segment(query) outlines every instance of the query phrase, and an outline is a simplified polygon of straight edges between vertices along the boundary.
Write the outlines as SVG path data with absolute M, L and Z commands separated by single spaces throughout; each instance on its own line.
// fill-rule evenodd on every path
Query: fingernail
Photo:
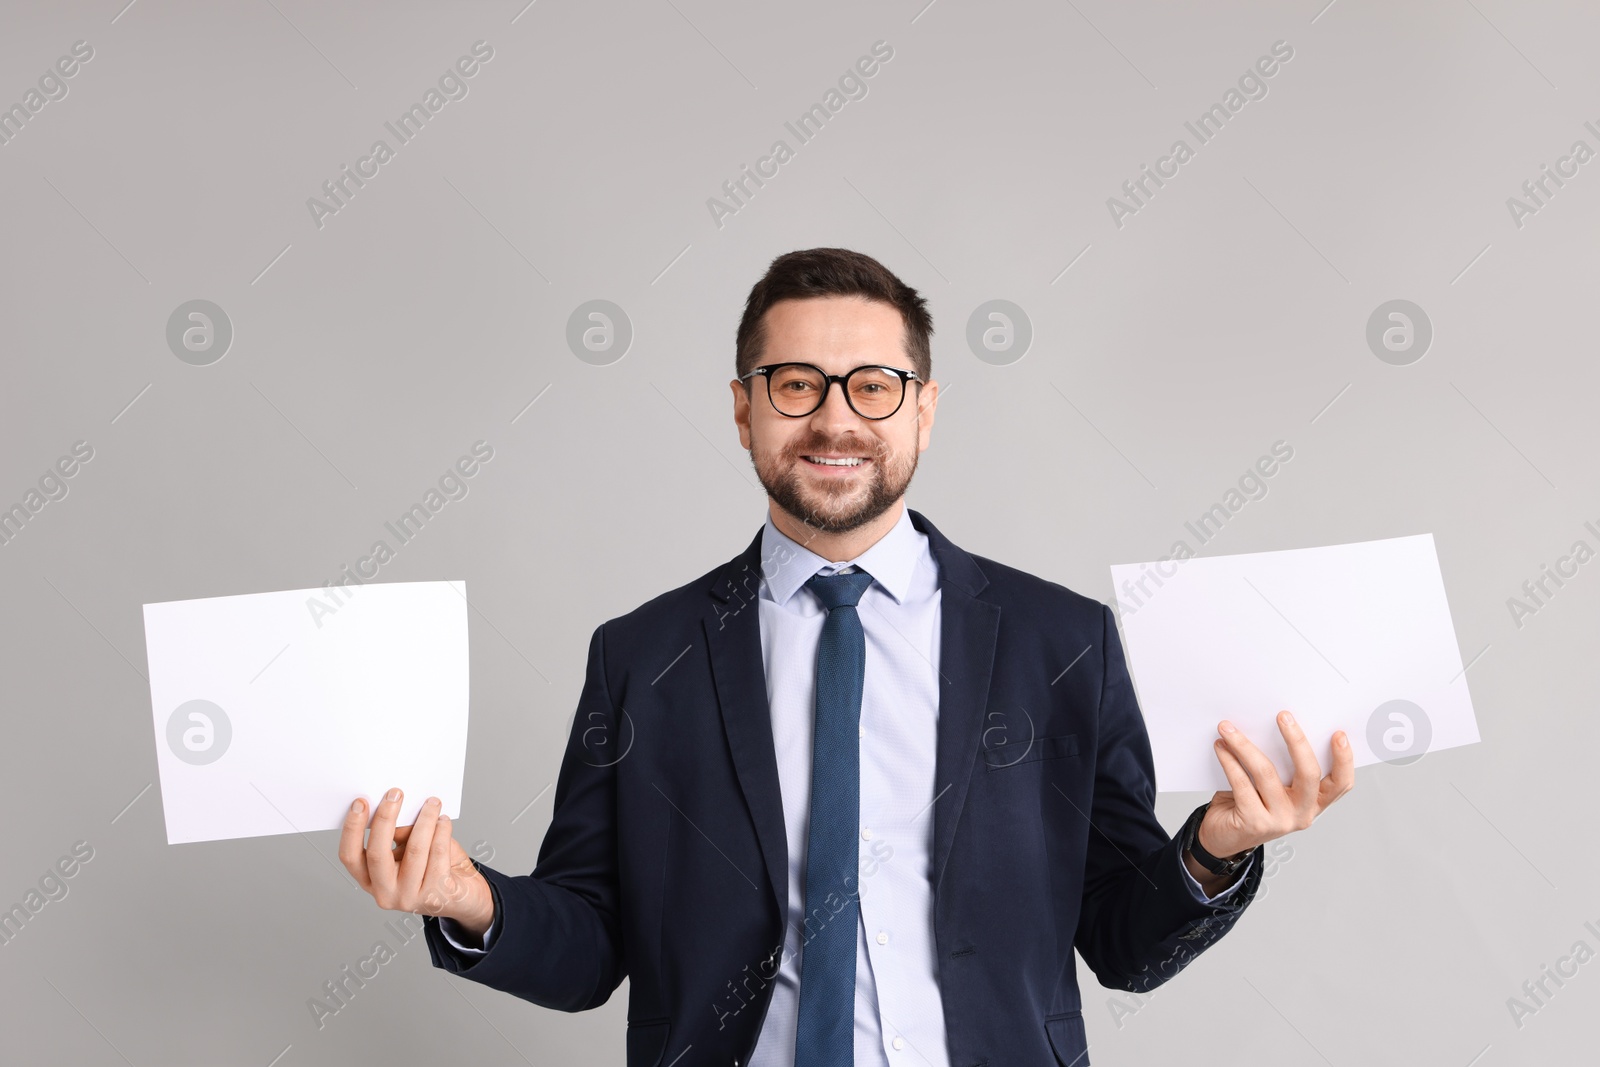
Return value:
M 363 808 L 363 801 L 359 798 L 354 801 L 350 809 L 351 814 L 360 814 Z
M 401 791 L 397 788 L 393 788 L 386 794 L 386 799 L 390 801 L 396 801 L 400 799 Z
M 1347 737 L 1344 733 L 1341 733 L 1337 736 L 1336 741 L 1337 745 L 1341 748 L 1348 747 L 1348 741 Z
M 1286 710 L 1282 713 L 1283 721 L 1286 725 L 1293 725 L 1295 722 L 1294 718 L 1291 713 Z
M 1224 720 L 1221 724 L 1221 730 L 1225 733 L 1231 733 L 1235 732 L 1235 728 L 1230 721 Z
M 442 802 L 436 797 L 429 797 L 425 803 L 426 805 L 437 806 L 442 806 Z

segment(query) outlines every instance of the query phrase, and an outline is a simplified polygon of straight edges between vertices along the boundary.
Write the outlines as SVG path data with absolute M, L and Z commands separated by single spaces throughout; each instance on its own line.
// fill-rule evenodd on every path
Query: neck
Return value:
M 820 530 L 798 519 L 769 500 L 769 511 L 774 526 L 797 543 L 831 562 L 843 562 L 859 556 L 889 532 L 899 520 L 904 508 L 904 502 L 902 498 L 876 519 L 853 530 L 842 532 L 831 532 Z

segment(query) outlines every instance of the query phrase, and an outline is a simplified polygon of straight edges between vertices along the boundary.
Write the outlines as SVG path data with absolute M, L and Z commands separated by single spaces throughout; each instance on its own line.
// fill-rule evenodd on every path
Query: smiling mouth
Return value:
M 826 469 L 852 469 L 862 466 L 870 462 L 867 458 L 856 456 L 826 457 L 828 456 L 802 455 L 801 458 L 810 466 Z

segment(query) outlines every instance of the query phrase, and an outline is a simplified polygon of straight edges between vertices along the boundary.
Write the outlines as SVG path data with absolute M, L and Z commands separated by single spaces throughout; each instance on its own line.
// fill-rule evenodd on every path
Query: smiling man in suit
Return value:
M 1106 987 L 1146 992 L 1173 976 L 1236 922 L 1261 883 L 1263 843 L 1304 827 L 1353 785 L 1353 755 L 1342 732 L 1335 735 L 1329 776 L 1287 712 L 1278 721 L 1296 770 L 1286 786 L 1267 755 L 1224 721 L 1214 750 L 1229 782 L 1172 837 L 1156 820 L 1153 759 L 1110 608 L 1067 588 L 960 549 L 902 500 L 932 431 L 936 402 L 925 300 L 870 256 L 824 247 L 779 256 L 751 292 L 737 333 L 733 420 L 770 499 L 766 523 L 738 557 L 593 631 L 584 685 L 557 781 L 553 816 L 531 875 L 509 875 L 469 859 L 431 798 L 411 827 L 395 828 L 397 789 L 372 812 L 358 798 L 341 839 L 340 858 L 383 908 L 423 912 L 434 965 L 549 1008 L 574 1012 L 598 1007 L 629 977 L 628 1066 L 844 1067 L 1088 1064 L 1074 948 Z

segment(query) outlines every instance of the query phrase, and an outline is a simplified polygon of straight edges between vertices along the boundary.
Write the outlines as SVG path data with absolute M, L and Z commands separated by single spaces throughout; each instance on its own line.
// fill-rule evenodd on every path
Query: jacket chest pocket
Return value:
M 998 771 L 1041 761 L 1079 756 L 1078 734 L 1071 733 L 1015 740 L 1008 740 L 981 748 L 980 752 L 982 760 L 989 771 Z

